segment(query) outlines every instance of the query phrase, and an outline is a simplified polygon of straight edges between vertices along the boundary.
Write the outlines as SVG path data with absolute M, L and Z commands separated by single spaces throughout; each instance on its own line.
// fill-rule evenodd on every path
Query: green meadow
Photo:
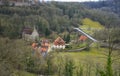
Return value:
M 80 28 L 87 33 L 92 34 L 95 32 L 93 31 L 100 30 L 101 30 L 105 28 L 105 27 L 98 22 L 96 21 L 94 21 L 88 18 L 86 18 L 82 20 L 82 26 L 81 24 Z

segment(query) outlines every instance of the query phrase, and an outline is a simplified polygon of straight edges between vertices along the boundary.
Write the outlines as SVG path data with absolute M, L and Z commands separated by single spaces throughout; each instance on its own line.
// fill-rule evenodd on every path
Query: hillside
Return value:
M 34 28 L 32 27 L 36 26 L 40 33 L 46 36 L 51 34 L 53 32 L 61 33 L 65 31 L 66 31 L 70 32 L 72 29 L 72 27 L 78 27 L 82 24 L 82 20 L 85 18 L 89 18 L 94 21 L 96 21 L 103 25 L 105 27 L 119 27 L 120 23 L 120 18 L 115 14 L 110 12 L 104 11 L 97 9 L 90 9 L 86 7 L 86 6 L 81 3 L 68 3 L 55 2 L 51 3 L 41 4 L 38 6 L 29 6 L 23 7 L 25 6 L 18 7 L 12 6 L 14 7 L 2 6 L 0 8 L 0 25 L 1 29 L 0 33 L 1 35 L 6 37 L 7 36 L 11 38 L 20 38 L 21 36 L 22 30 L 26 27 Z M 15 34 L 14 35 L 14 36 L 11 35 Z M 50 33 L 47 33 L 48 32 Z
M 50 2 L 46 3 L 41 3 L 37 5 L 25 6 L 14 6 L 4 5 L 0 6 L 0 76 L 120 76 L 120 51 L 115 48 L 116 44 L 119 48 L 120 40 L 120 19 L 119 14 L 115 12 L 112 8 L 105 5 L 96 6 L 100 2 L 86 3 L 81 3 L 55 2 Z M 107 8 L 111 11 L 103 10 L 103 7 Z M 92 37 L 96 39 L 92 41 L 88 38 Z M 83 31 L 77 31 L 79 30 L 80 27 Z M 75 28 L 78 29 L 78 30 L 75 30 Z M 4 1 L 8 1 L 10 0 L 6 0 Z M 104 43 L 104 45 L 101 44 Z M 85 35 L 87 36 L 82 36 Z M 52 51 L 47 51 L 50 50 Z
M 119 15 L 120 18 L 120 12 L 119 14 L 120 10 L 120 1 L 118 0 L 102 0 L 104 1 L 96 2 L 86 2 L 82 3 L 84 4 L 90 8 L 100 9 L 104 11 L 113 12 Z

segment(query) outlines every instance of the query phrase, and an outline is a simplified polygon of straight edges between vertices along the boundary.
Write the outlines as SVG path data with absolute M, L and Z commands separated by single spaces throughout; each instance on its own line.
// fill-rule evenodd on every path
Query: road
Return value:
M 83 50 L 87 48 L 85 47 L 78 49 L 70 50 L 64 51 L 67 52 L 78 52 Z
M 78 28 L 73 28 L 83 34 L 93 41 L 95 42 L 99 42 L 97 40 L 92 37 L 88 34 L 86 33 L 82 30 Z

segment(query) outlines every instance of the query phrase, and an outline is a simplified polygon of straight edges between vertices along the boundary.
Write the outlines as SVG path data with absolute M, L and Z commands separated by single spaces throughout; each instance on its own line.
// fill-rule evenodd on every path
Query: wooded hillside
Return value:
M 7 37 L 14 38 L 19 38 L 21 37 L 21 33 L 24 27 L 29 27 L 33 28 L 33 26 L 36 26 L 40 33 L 44 34 L 46 36 L 52 33 L 53 32 L 61 33 L 65 31 L 71 31 L 71 28 L 74 27 L 79 27 L 79 25 L 82 25 L 82 22 L 84 18 L 90 18 L 90 19 L 98 22 L 108 28 L 111 27 L 119 27 L 120 25 L 120 19 L 118 15 L 112 12 L 100 10 L 101 9 L 93 9 L 88 7 L 82 3 L 66 3 L 57 2 L 53 2 L 49 3 L 46 3 L 35 6 L 24 6 L 20 7 L 10 6 L 0 6 L 0 35 Z M 48 32 L 50 33 L 47 33 Z

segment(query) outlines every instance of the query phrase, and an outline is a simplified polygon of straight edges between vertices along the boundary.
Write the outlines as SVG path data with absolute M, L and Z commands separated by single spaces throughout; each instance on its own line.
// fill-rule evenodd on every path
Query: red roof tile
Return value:
M 54 41 L 54 45 L 65 45 L 65 41 L 60 37 L 59 37 Z
M 87 37 L 83 35 L 81 35 L 79 39 L 79 40 L 83 41 L 87 40 Z

